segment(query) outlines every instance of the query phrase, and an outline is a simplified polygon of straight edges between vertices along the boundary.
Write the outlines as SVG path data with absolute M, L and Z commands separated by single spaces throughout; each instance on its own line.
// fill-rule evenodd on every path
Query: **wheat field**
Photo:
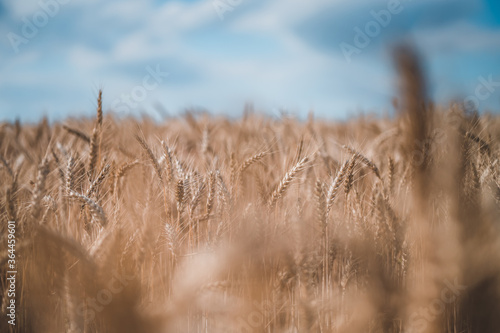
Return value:
M 500 332 L 500 117 L 467 111 L 457 102 L 442 107 L 425 102 L 425 84 L 416 58 L 409 53 L 399 56 L 401 87 L 394 117 L 358 117 L 341 123 L 309 117 L 305 122 L 286 116 L 276 119 L 248 110 L 238 119 L 192 113 L 158 122 L 151 119 L 119 119 L 102 111 L 102 93 L 98 97 L 95 119 L 70 119 L 50 124 L 46 120 L 37 124 L 3 123 L 0 128 L 1 302 L 0 332 L 472 332 Z M 7 240 L 15 224 L 15 326 L 8 323 L 10 311 Z

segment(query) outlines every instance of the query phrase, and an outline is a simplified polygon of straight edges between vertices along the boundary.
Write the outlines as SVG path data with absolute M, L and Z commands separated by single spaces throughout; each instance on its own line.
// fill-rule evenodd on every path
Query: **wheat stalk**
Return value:
M 195 209 L 196 209 L 200 202 L 206 187 L 205 182 L 202 180 L 200 184 L 191 201 L 190 206 L 190 216 L 194 216 Z
M 77 199 L 88 206 L 91 212 L 93 217 L 100 222 L 102 226 L 106 226 L 107 222 L 106 216 L 101 206 L 100 206 L 94 201 L 88 197 L 79 193 L 75 191 L 70 191 L 68 196 L 71 198 Z
M 67 131 L 69 133 L 76 136 L 77 137 L 85 142 L 89 144 L 91 143 L 91 140 L 88 135 L 87 135 L 81 131 L 78 130 L 70 127 L 66 125 L 62 125 L 63 129 Z
M 346 173 L 344 183 L 344 191 L 346 195 L 347 197 L 352 187 L 354 179 L 353 177 L 353 173 L 356 161 L 356 155 L 353 155 L 351 158 L 346 170 Z
M 157 176 L 161 183 L 163 183 L 163 176 L 162 171 L 158 162 L 154 154 L 144 139 L 138 135 L 134 136 L 139 143 L 142 148 L 146 153 L 157 175 Z
M 216 177 L 214 172 L 210 171 L 208 177 L 208 194 L 207 198 L 206 207 L 205 219 L 207 219 L 210 217 L 210 213 L 212 212 L 214 200 L 215 199 L 216 181 Z
M 167 166 L 167 182 L 171 182 L 171 181 L 173 178 L 173 161 L 172 154 L 169 147 L 168 146 L 164 141 L 161 141 L 161 145 L 162 145 Z
M 344 163 L 337 174 L 335 178 L 330 186 L 327 194 L 326 215 L 328 216 L 332 206 L 334 202 L 341 185 L 344 182 L 347 171 L 350 164 L 350 160 L 349 159 L 344 162 Z
M 46 179 L 50 171 L 49 166 L 49 162 L 45 157 L 40 164 L 38 170 L 37 179 L 35 184 L 35 188 L 33 193 L 32 206 L 32 215 L 35 219 L 39 217 L 40 207 L 41 201 L 45 193 Z
M 346 145 L 341 146 L 348 151 L 352 154 L 353 154 L 355 159 L 359 159 L 373 171 L 377 177 L 381 180 L 381 178 L 379 170 L 377 166 L 365 156 L 359 152 Z
M 98 106 L 97 107 L 97 124 L 102 128 L 103 123 L 103 119 L 102 100 L 102 90 L 100 89 L 98 93 L 98 97 L 97 102 Z
M 110 170 L 110 165 L 106 164 L 101 171 L 98 176 L 92 183 L 88 190 L 87 189 L 86 195 L 87 197 L 91 197 L 96 191 L 98 187 L 102 184 L 104 180 L 107 176 Z
M 98 98 L 97 117 L 96 123 L 95 123 L 90 141 L 89 166 L 88 174 L 90 180 L 93 177 L 95 170 L 98 166 L 99 160 L 98 162 L 101 137 L 103 116 L 102 113 L 102 92 L 100 89 Z
M 303 171 L 306 167 L 311 157 L 306 156 L 296 163 L 284 176 L 280 182 L 272 193 L 270 198 L 268 202 L 268 207 L 273 208 L 278 200 L 283 196 L 287 189 L 298 174 Z
M 92 135 L 90 142 L 89 162 L 88 171 L 88 176 L 90 180 L 92 178 L 96 167 L 97 167 L 98 161 L 99 140 L 99 136 L 100 130 L 96 122 L 96 125 L 93 130 Z

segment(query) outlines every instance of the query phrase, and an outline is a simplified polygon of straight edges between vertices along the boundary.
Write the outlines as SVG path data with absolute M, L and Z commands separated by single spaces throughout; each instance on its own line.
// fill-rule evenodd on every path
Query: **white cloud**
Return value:
M 327 52 L 309 43 L 296 34 L 295 26 L 323 11 L 361 7 L 368 12 L 373 1 L 313 0 L 306 2 L 301 0 L 244 2 L 226 14 L 227 20 L 220 20 L 210 0 L 192 2 L 168 1 L 160 6 L 151 0 L 140 1 L 130 0 L 91 1 L 73 0 L 71 4 L 78 6 L 79 12 L 69 11 L 59 17 L 57 21 L 73 24 L 87 35 L 80 39 L 64 34 L 51 37 L 51 44 L 44 44 L 40 50 L 31 46 L 15 57 L 7 55 L 0 67 L 3 74 L 0 78 L 0 85 L 13 84 L 39 85 L 55 90 L 54 96 L 61 89 L 77 103 L 85 101 L 84 105 L 92 105 L 92 90 L 102 81 L 108 101 L 138 85 L 143 77 L 128 73 L 127 69 L 160 63 L 165 70 L 175 72 L 156 90 L 138 107 L 148 109 L 158 99 L 172 112 L 188 105 L 203 105 L 212 110 L 241 111 L 244 100 L 251 99 L 257 104 L 270 108 L 284 105 L 290 108 L 299 108 L 305 113 L 311 105 L 326 112 L 333 109 L 340 114 L 358 107 L 377 107 L 395 91 L 388 65 L 383 63 L 379 54 L 357 58 L 354 64 L 347 64 L 341 53 Z M 466 22 L 457 21 L 453 24 L 429 31 L 422 27 L 411 32 L 427 51 L 438 52 L 445 47 L 461 51 L 500 48 L 500 32 L 489 31 Z M 8 1 L 8 8 L 17 16 L 30 14 L 37 9 L 37 1 Z M 43 47 L 61 51 L 64 60 L 56 66 L 46 59 Z M 1 102 L 5 105 L 24 104 L 14 98 Z M 61 102 L 57 108 L 59 112 L 72 106 Z M 378 6 L 388 0 L 375 0 Z M 250 50 L 246 55 L 238 46 Z M 249 41 L 250 45 L 244 45 L 239 39 Z M 189 78 L 182 82 L 182 74 Z
M 71 48 L 68 53 L 68 63 L 72 66 L 88 71 L 89 70 L 98 70 L 104 67 L 109 64 L 105 54 L 89 48 L 83 45 L 79 44 L 72 47 Z
M 191 64 L 200 76 L 200 80 L 184 86 L 167 85 L 152 93 L 141 107 L 145 107 L 157 97 L 170 108 L 181 108 L 190 104 L 202 104 L 214 110 L 241 110 L 244 101 L 249 98 L 256 99 L 267 106 L 286 105 L 291 108 L 309 107 L 311 104 L 324 109 L 334 106 L 344 106 L 349 104 L 347 99 L 354 96 L 344 96 L 336 89 L 342 89 L 342 82 L 350 81 L 354 73 L 346 67 L 343 58 L 325 54 L 305 44 L 303 40 L 297 37 L 291 29 L 293 25 L 325 6 L 332 6 L 331 1 L 318 0 L 305 4 L 297 0 L 286 2 L 266 2 L 255 10 L 247 10 L 244 6 L 235 8 L 229 15 L 234 15 L 234 19 L 220 22 L 209 0 L 188 4 L 177 2 L 167 3 L 159 8 L 147 7 L 149 12 L 140 14 L 148 17 L 138 30 L 121 38 L 106 59 L 109 64 L 130 63 L 169 56 Z M 255 59 L 250 55 L 236 58 L 218 52 L 216 56 L 209 56 L 205 50 L 187 43 L 186 34 L 201 29 L 210 24 L 218 24 L 227 29 L 228 34 L 249 34 L 253 36 L 264 36 L 272 40 L 278 53 L 285 55 L 276 60 L 268 59 Z M 360 93 L 367 90 L 381 90 L 388 85 L 383 83 L 382 74 L 368 65 L 363 68 L 366 76 L 375 79 L 377 84 L 366 79 L 363 85 L 359 85 Z M 120 79 L 116 78 L 107 83 L 121 87 L 113 90 L 113 95 L 119 95 L 119 91 L 127 92 L 127 85 L 133 85 L 133 80 L 127 80 L 125 76 Z M 332 81 L 339 82 L 331 87 L 332 91 L 333 101 L 329 101 L 317 90 L 327 90 Z M 74 58 L 85 62 L 87 56 L 82 51 L 82 56 Z M 89 58 L 92 63 L 103 58 L 96 58 L 91 54 Z M 98 63 L 104 68 L 106 64 Z M 333 76 L 337 80 L 329 80 Z
M 124 0 L 119 1 L 112 1 L 104 3 L 100 9 L 98 14 L 101 19 L 105 19 L 122 18 L 126 17 L 129 21 L 133 21 L 142 20 L 147 17 L 147 15 L 151 13 L 152 7 L 148 2 L 144 1 Z

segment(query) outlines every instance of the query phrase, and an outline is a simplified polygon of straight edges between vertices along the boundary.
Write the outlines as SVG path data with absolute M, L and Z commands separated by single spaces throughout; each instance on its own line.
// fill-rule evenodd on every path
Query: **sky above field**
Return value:
M 274 115 L 286 112 L 303 117 L 311 110 L 318 116 L 336 119 L 372 112 L 383 114 L 392 112 L 391 100 L 397 93 L 396 76 L 391 61 L 391 49 L 399 42 L 413 42 L 424 57 L 429 81 L 429 94 L 436 102 L 445 103 L 453 99 L 483 110 L 500 111 L 500 2 L 496 0 L 388 0 L 345 1 L 333 0 L 193 0 L 188 1 L 136 0 L 0 0 L 0 121 L 9 120 L 36 121 L 47 115 L 50 120 L 92 115 L 95 111 L 97 90 L 103 88 L 105 110 L 113 110 L 122 115 L 146 113 L 156 117 L 164 113 L 175 115 L 187 109 L 206 109 L 211 112 L 238 116 L 242 114 L 245 102 L 253 102 L 255 109 Z

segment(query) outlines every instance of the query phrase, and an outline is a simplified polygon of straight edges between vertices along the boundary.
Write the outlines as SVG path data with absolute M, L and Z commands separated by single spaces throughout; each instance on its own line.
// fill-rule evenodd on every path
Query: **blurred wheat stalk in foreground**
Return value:
M 102 113 L 100 93 L 96 121 L 67 120 L 64 124 L 43 122 L 35 126 L 2 123 L 0 133 L 1 180 L 0 203 L 2 237 L 0 250 L 2 298 L 0 331 L 21 332 L 500 332 L 499 162 L 500 118 L 463 111 L 457 104 L 442 109 L 426 102 L 419 63 L 412 53 L 403 49 L 397 57 L 402 79 L 401 104 L 396 119 L 359 118 L 342 124 L 309 119 L 306 123 L 287 118 L 275 120 L 248 112 L 238 121 L 189 114 L 157 124 L 149 120 L 118 120 Z M 16 293 L 18 319 L 15 327 L 6 324 L 7 220 L 16 221 L 18 271 Z

